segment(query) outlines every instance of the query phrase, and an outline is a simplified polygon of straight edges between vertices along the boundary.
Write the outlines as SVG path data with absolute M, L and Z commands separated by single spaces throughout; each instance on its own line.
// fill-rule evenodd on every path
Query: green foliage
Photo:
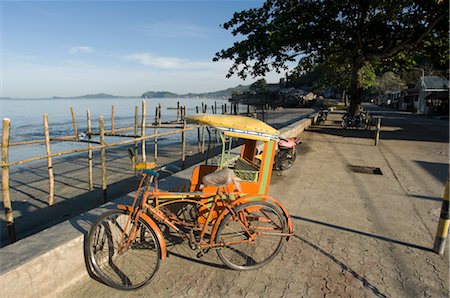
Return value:
M 392 72 L 386 72 L 380 77 L 376 79 L 375 89 L 376 87 L 376 89 L 379 93 L 384 94 L 388 91 L 393 91 L 400 90 L 406 88 L 406 84 L 404 80 L 402 80 L 399 76 Z
M 251 91 L 258 92 L 262 92 L 266 91 L 267 83 L 265 79 L 260 79 L 250 85 L 249 90 Z
M 271 70 L 285 71 L 288 63 L 298 63 L 297 73 L 302 74 L 313 69 L 317 65 L 324 65 L 325 81 L 334 82 L 341 80 L 341 85 L 350 85 L 352 92 L 352 102 L 359 103 L 361 93 L 353 91 L 372 85 L 374 78 L 374 70 L 384 67 L 386 70 L 415 65 L 413 53 L 418 53 L 432 63 L 441 64 L 448 60 L 448 0 L 438 1 L 343 1 L 325 0 L 317 1 L 295 0 L 267 0 L 262 7 L 236 12 L 231 19 L 222 26 L 236 36 L 240 36 L 240 40 L 234 43 L 230 48 L 219 51 L 212 60 L 227 59 L 233 60 L 233 64 L 229 70 L 227 76 L 237 75 L 242 78 L 262 76 Z M 430 55 L 432 49 L 439 50 L 439 54 Z M 367 69 L 368 62 L 374 69 Z
M 362 88 L 365 90 L 376 85 L 377 81 L 377 77 L 375 73 L 375 71 L 373 67 L 370 63 L 365 63 L 359 71 L 358 74 L 359 78 L 360 76 L 359 80 L 361 83 Z

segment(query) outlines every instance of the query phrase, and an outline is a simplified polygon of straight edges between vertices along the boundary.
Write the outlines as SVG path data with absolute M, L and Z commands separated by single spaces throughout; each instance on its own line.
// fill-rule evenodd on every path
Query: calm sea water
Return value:
M 90 110 L 93 130 L 98 130 L 99 116 L 103 115 L 105 123 L 105 129 L 111 129 L 111 106 L 115 105 L 115 128 L 134 126 L 135 105 L 139 107 L 139 115 L 141 115 L 142 98 L 114 98 L 108 99 L 102 98 L 100 99 L 0 99 L 0 118 L 7 118 L 11 120 L 10 142 L 24 141 L 44 138 L 43 117 L 45 113 L 49 116 L 50 137 L 60 137 L 74 134 L 73 125 L 70 111 L 70 107 L 74 108 L 77 121 L 78 132 L 81 133 L 87 129 L 87 110 Z M 155 98 L 146 100 L 147 106 L 147 123 L 153 122 L 154 118 L 156 105 L 161 103 L 162 111 L 162 121 L 176 120 L 176 110 L 166 108 L 176 107 L 178 100 L 182 106 L 186 106 L 186 115 L 195 114 L 195 106 L 201 107 L 202 102 L 209 105 L 208 112 L 211 112 L 211 107 L 216 100 L 219 111 L 222 104 L 228 101 L 215 99 Z M 38 145 L 16 146 L 10 148 L 10 160 L 14 161 L 45 154 L 45 147 L 43 143 Z M 52 142 L 51 147 L 52 152 L 59 152 L 72 149 L 87 147 L 86 143 L 62 142 Z M 162 141 L 167 143 L 180 141 L 180 135 L 166 136 Z M 108 138 L 106 142 L 121 141 L 117 138 Z M 192 131 L 188 138 L 193 136 Z

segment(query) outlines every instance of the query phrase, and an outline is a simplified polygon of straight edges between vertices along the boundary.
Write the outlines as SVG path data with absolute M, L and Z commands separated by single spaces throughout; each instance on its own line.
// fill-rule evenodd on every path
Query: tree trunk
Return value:
M 357 115 L 359 112 L 359 108 L 361 104 L 362 95 L 363 91 L 362 82 L 362 76 L 360 75 L 360 71 L 362 67 L 363 63 L 359 60 L 361 59 L 356 59 L 353 64 L 352 71 L 352 77 L 350 87 L 350 100 L 349 114 L 353 116 Z

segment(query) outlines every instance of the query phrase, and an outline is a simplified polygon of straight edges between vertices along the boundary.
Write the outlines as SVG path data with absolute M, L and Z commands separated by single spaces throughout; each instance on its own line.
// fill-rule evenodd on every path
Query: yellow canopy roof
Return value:
M 231 115 L 202 114 L 188 117 L 185 118 L 190 122 L 212 126 L 224 131 L 225 135 L 230 135 L 228 136 L 243 138 L 259 140 L 278 139 L 279 131 L 267 124 L 259 120 L 252 118 L 243 116 Z

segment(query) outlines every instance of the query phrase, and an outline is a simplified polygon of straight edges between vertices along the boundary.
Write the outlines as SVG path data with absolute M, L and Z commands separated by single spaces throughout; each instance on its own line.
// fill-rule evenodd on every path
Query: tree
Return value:
M 249 75 L 254 77 L 263 75 L 273 69 L 279 72 L 287 69 L 287 63 L 295 62 L 301 71 L 309 70 L 318 63 L 334 69 L 348 72 L 350 80 L 350 93 L 351 99 L 350 112 L 355 113 L 360 102 L 363 87 L 363 78 L 361 71 L 367 63 L 373 65 L 400 60 L 402 55 L 407 58 L 405 53 L 424 50 L 438 38 L 443 50 L 448 44 L 448 0 L 424 1 L 416 1 L 346 0 L 342 1 L 324 0 L 313 1 L 303 0 L 267 0 L 262 7 L 236 12 L 228 22 L 224 23 L 223 27 L 234 35 L 244 37 L 229 48 L 217 52 L 213 60 L 230 59 L 234 61 L 226 77 L 236 74 L 243 79 Z
M 381 77 L 377 78 L 375 89 L 381 94 L 386 94 L 386 92 L 391 91 L 395 91 L 404 89 L 407 86 L 405 81 L 400 78 L 401 77 L 397 75 L 392 72 L 385 72 Z
M 265 79 L 260 79 L 250 85 L 249 89 L 251 90 L 249 91 L 253 91 L 257 93 L 261 93 L 266 91 L 267 83 Z

